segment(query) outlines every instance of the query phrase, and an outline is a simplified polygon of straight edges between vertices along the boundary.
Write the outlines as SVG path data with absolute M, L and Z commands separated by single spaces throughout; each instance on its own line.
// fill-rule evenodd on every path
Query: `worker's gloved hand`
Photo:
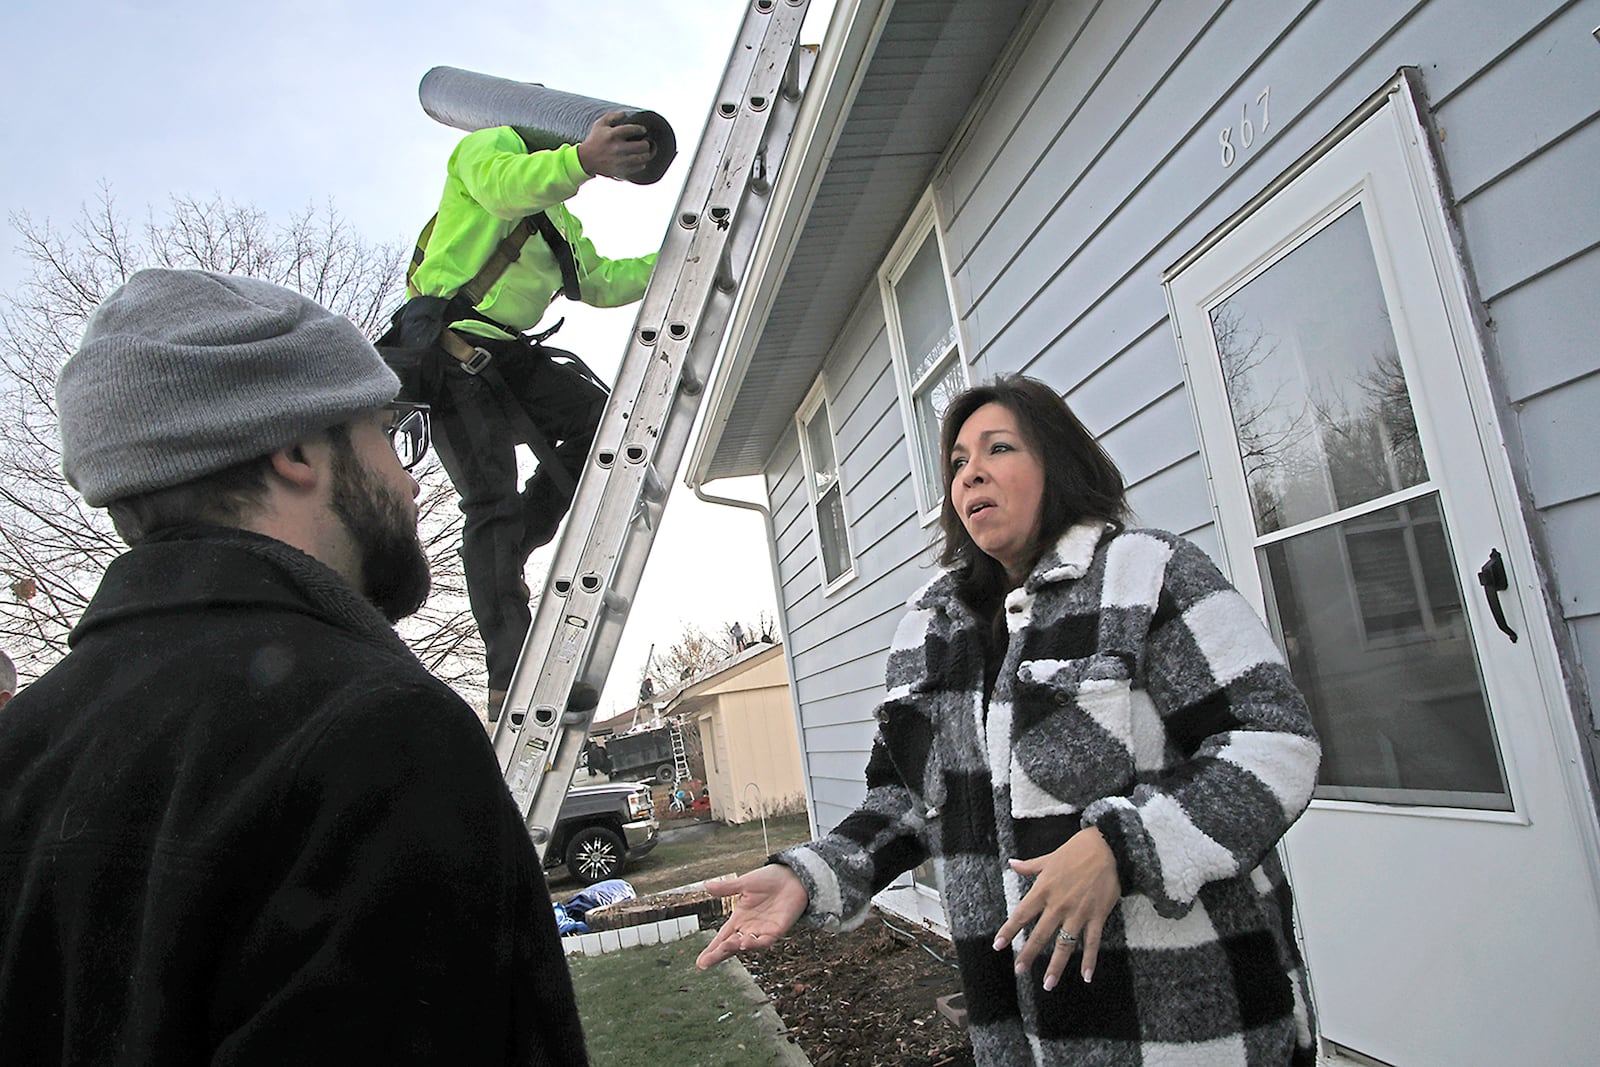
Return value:
M 597 119 L 584 139 L 577 148 L 579 162 L 588 174 L 626 180 L 643 171 L 654 153 L 645 126 L 625 122 L 626 112 L 616 111 L 605 114 Z

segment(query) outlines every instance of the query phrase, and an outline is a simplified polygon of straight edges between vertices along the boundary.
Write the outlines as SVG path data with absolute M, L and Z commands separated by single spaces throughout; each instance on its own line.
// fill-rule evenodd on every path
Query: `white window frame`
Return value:
M 963 318 L 957 306 L 944 238 L 944 228 L 931 186 L 923 195 L 877 274 L 895 375 L 900 410 L 919 521 L 925 527 L 937 521 L 945 492 L 942 484 L 929 485 L 924 482 L 923 449 L 932 460 L 935 473 L 941 469 L 938 440 L 922 441 L 915 403 L 916 390 L 948 369 L 950 354 L 946 353 L 934 367 L 917 381 L 911 380 L 910 357 L 905 351 L 895 287 L 931 234 L 938 252 L 942 279 L 954 329 L 954 357 L 960 369 L 963 389 L 971 386 L 970 349 Z
M 795 421 L 802 461 L 804 480 L 808 499 L 812 541 L 824 596 L 830 595 L 854 579 L 857 572 L 847 503 L 842 474 L 842 459 L 839 453 L 838 440 L 831 417 L 831 402 L 827 396 L 826 379 L 819 377 L 796 412 Z M 827 421 L 828 436 L 834 447 L 834 487 L 838 490 L 845 551 L 844 569 L 829 581 L 819 518 L 820 501 L 816 489 L 816 471 L 811 453 L 808 431 L 810 423 L 819 416 Z

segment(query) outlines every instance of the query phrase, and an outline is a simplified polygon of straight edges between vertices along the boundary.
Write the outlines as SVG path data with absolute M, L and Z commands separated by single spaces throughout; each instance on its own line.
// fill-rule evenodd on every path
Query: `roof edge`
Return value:
M 689 455 L 684 483 L 692 487 L 704 482 L 783 279 L 839 137 L 868 67 L 865 57 L 871 54 L 893 7 L 893 0 L 838 0 L 808 83 L 799 115 L 775 183 L 766 218 L 751 255 L 717 366 L 711 376 L 712 388 L 701 419 L 700 430 Z

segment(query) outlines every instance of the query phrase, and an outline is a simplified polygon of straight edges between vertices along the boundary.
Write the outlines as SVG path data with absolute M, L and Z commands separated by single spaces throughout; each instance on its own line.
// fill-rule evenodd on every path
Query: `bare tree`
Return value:
M 726 640 L 713 637 L 696 624 L 689 624 L 664 653 L 658 653 L 653 656 L 656 690 L 660 692 L 708 670 L 728 658 L 730 652 Z
M 402 252 L 398 245 L 370 244 L 352 231 L 331 205 L 307 209 L 278 224 L 253 207 L 224 200 L 175 197 L 161 214 L 151 209 L 142 225 L 132 225 L 118 212 L 109 190 L 103 187 L 96 204 L 86 205 L 68 230 L 61 230 L 22 213 L 9 218 L 31 272 L 13 293 L 0 298 L 0 530 L 0 562 L 10 597 L 0 595 L 0 640 L 26 676 L 36 676 L 66 652 L 66 638 L 110 562 L 124 549 L 104 512 L 87 506 L 62 476 L 54 392 L 58 371 L 79 342 L 87 318 L 104 297 L 139 269 L 154 266 L 208 269 L 257 277 L 295 289 L 348 318 L 374 339 L 401 298 Z M 456 685 L 482 685 L 482 646 L 466 605 L 458 546 L 461 522 L 452 488 L 434 460 L 421 470 L 423 531 L 437 589 L 424 611 L 401 627 L 404 636 L 429 668 Z
M 665 652 L 652 652 L 641 670 L 641 702 L 649 701 L 643 686 L 649 681 L 649 695 L 658 695 L 690 679 L 716 668 L 732 656 L 754 644 L 775 642 L 775 621 L 767 612 L 761 612 L 755 623 L 726 622 L 716 629 L 714 637 L 696 624 L 688 624 Z

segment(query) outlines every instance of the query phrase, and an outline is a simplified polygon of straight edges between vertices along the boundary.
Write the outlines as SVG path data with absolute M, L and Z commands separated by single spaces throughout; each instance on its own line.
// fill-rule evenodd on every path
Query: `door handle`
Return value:
M 1508 581 L 1503 560 L 1497 549 L 1491 549 L 1488 560 L 1479 570 L 1477 576 L 1480 584 L 1483 588 L 1493 617 L 1500 630 L 1508 636 L 1513 643 L 1518 642 L 1518 635 L 1507 623 L 1498 594 L 1508 588 Z

